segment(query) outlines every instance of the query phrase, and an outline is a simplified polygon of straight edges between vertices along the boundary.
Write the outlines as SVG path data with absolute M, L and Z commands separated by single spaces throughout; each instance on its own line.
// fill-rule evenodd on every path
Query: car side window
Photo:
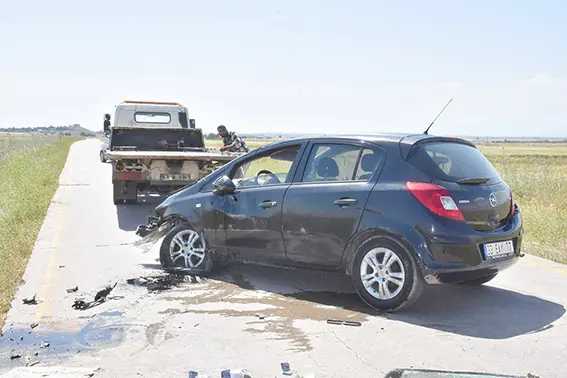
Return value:
M 357 146 L 344 144 L 315 144 L 310 153 L 301 182 L 349 181 L 353 180 L 358 161 L 362 148 Z
M 367 181 L 370 179 L 374 172 L 380 165 L 384 157 L 384 153 L 379 150 L 374 150 L 367 148 L 363 149 L 360 161 L 356 171 L 355 180 L 360 180 Z
M 291 169 L 300 149 L 301 145 L 292 145 L 281 149 L 273 150 L 259 156 L 244 161 L 236 166 L 232 171 L 230 177 L 238 188 L 273 185 L 281 184 L 286 182 Z

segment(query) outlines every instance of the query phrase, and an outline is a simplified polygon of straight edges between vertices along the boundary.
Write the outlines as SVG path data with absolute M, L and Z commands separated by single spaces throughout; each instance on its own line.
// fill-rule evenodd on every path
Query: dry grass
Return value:
M 4 159 L 24 149 L 38 147 L 52 143 L 59 139 L 59 137 L 54 135 L 48 135 L 24 133 L 10 133 L 0 132 L 0 160 Z
M 522 213 L 525 225 L 524 250 L 528 253 L 536 255 L 562 263 L 567 263 L 567 153 L 559 155 L 528 154 L 524 155 L 520 154 L 510 155 L 486 155 L 500 173 L 503 178 L 512 188 L 514 199 L 518 204 Z
M 0 207 L 0 327 L 3 322 L 3 314 L 8 310 L 19 281 L 24 271 L 33 246 L 53 195 L 58 186 L 59 176 L 65 163 L 71 144 L 78 140 L 69 138 L 39 147 L 29 147 L 11 155 L 0 161 Z

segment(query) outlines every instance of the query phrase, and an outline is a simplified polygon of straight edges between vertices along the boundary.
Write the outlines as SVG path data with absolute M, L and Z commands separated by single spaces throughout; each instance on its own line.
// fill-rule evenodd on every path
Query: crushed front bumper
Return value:
M 163 237 L 174 227 L 176 223 L 174 219 L 164 220 L 161 218 L 153 216 L 148 216 L 148 221 L 146 225 L 139 225 L 136 230 L 135 234 L 143 238 L 134 244 L 139 245 L 143 245 L 148 243 L 152 243 L 157 241 Z

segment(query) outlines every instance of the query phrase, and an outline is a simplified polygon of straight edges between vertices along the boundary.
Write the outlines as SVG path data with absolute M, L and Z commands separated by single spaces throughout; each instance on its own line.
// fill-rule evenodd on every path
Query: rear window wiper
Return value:
M 469 185 L 477 185 L 487 183 L 489 180 L 489 178 L 461 178 L 463 179 L 459 179 L 456 181 L 458 184 Z

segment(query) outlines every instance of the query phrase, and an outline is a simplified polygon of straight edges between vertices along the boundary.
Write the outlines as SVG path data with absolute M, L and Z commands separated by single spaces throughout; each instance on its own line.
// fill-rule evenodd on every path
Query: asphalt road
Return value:
M 98 162 L 98 140 L 86 140 L 73 146 L 16 297 L 9 312 L 0 342 L 0 376 L 80 376 L 92 371 L 98 377 L 187 377 L 190 370 L 218 377 L 222 369 L 246 368 L 252 378 L 282 376 L 280 362 L 288 362 L 298 376 L 335 377 L 380 377 L 395 368 L 459 370 L 524 375 L 530 372 L 541 377 L 565 377 L 567 373 L 567 324 L 564 307 L 567 302 L 567 267 L 529 256 L 484 287 L 430 286 L 415 306 L 398 314 L 380 315 L 365 307 L 352 292 L 348 279 L 339 275 L 236 265 L 202 282 L 185 282 L 169 290 L 149 293 L 146 287 L 127 284 L 126 279 L 161 274 L 155 248 L 148 250 L 134 245 L 134 229 L 161 199 L 148 197 L 142 204 L 115 206 L 112 202 L 110 165 Z M 86 310 L 72 309 L 74 298 L 93 299 L 96 292 L 113 283 L 118 283 L 106 302 Z M 361 323 L 360 327 L 327 324 L 326 319 L 354 320 Z M 24 305 L 22 300 L 36 294 L 38 305 Z M 79 291 L 70 293 L 65 290 L 77 286 Z

